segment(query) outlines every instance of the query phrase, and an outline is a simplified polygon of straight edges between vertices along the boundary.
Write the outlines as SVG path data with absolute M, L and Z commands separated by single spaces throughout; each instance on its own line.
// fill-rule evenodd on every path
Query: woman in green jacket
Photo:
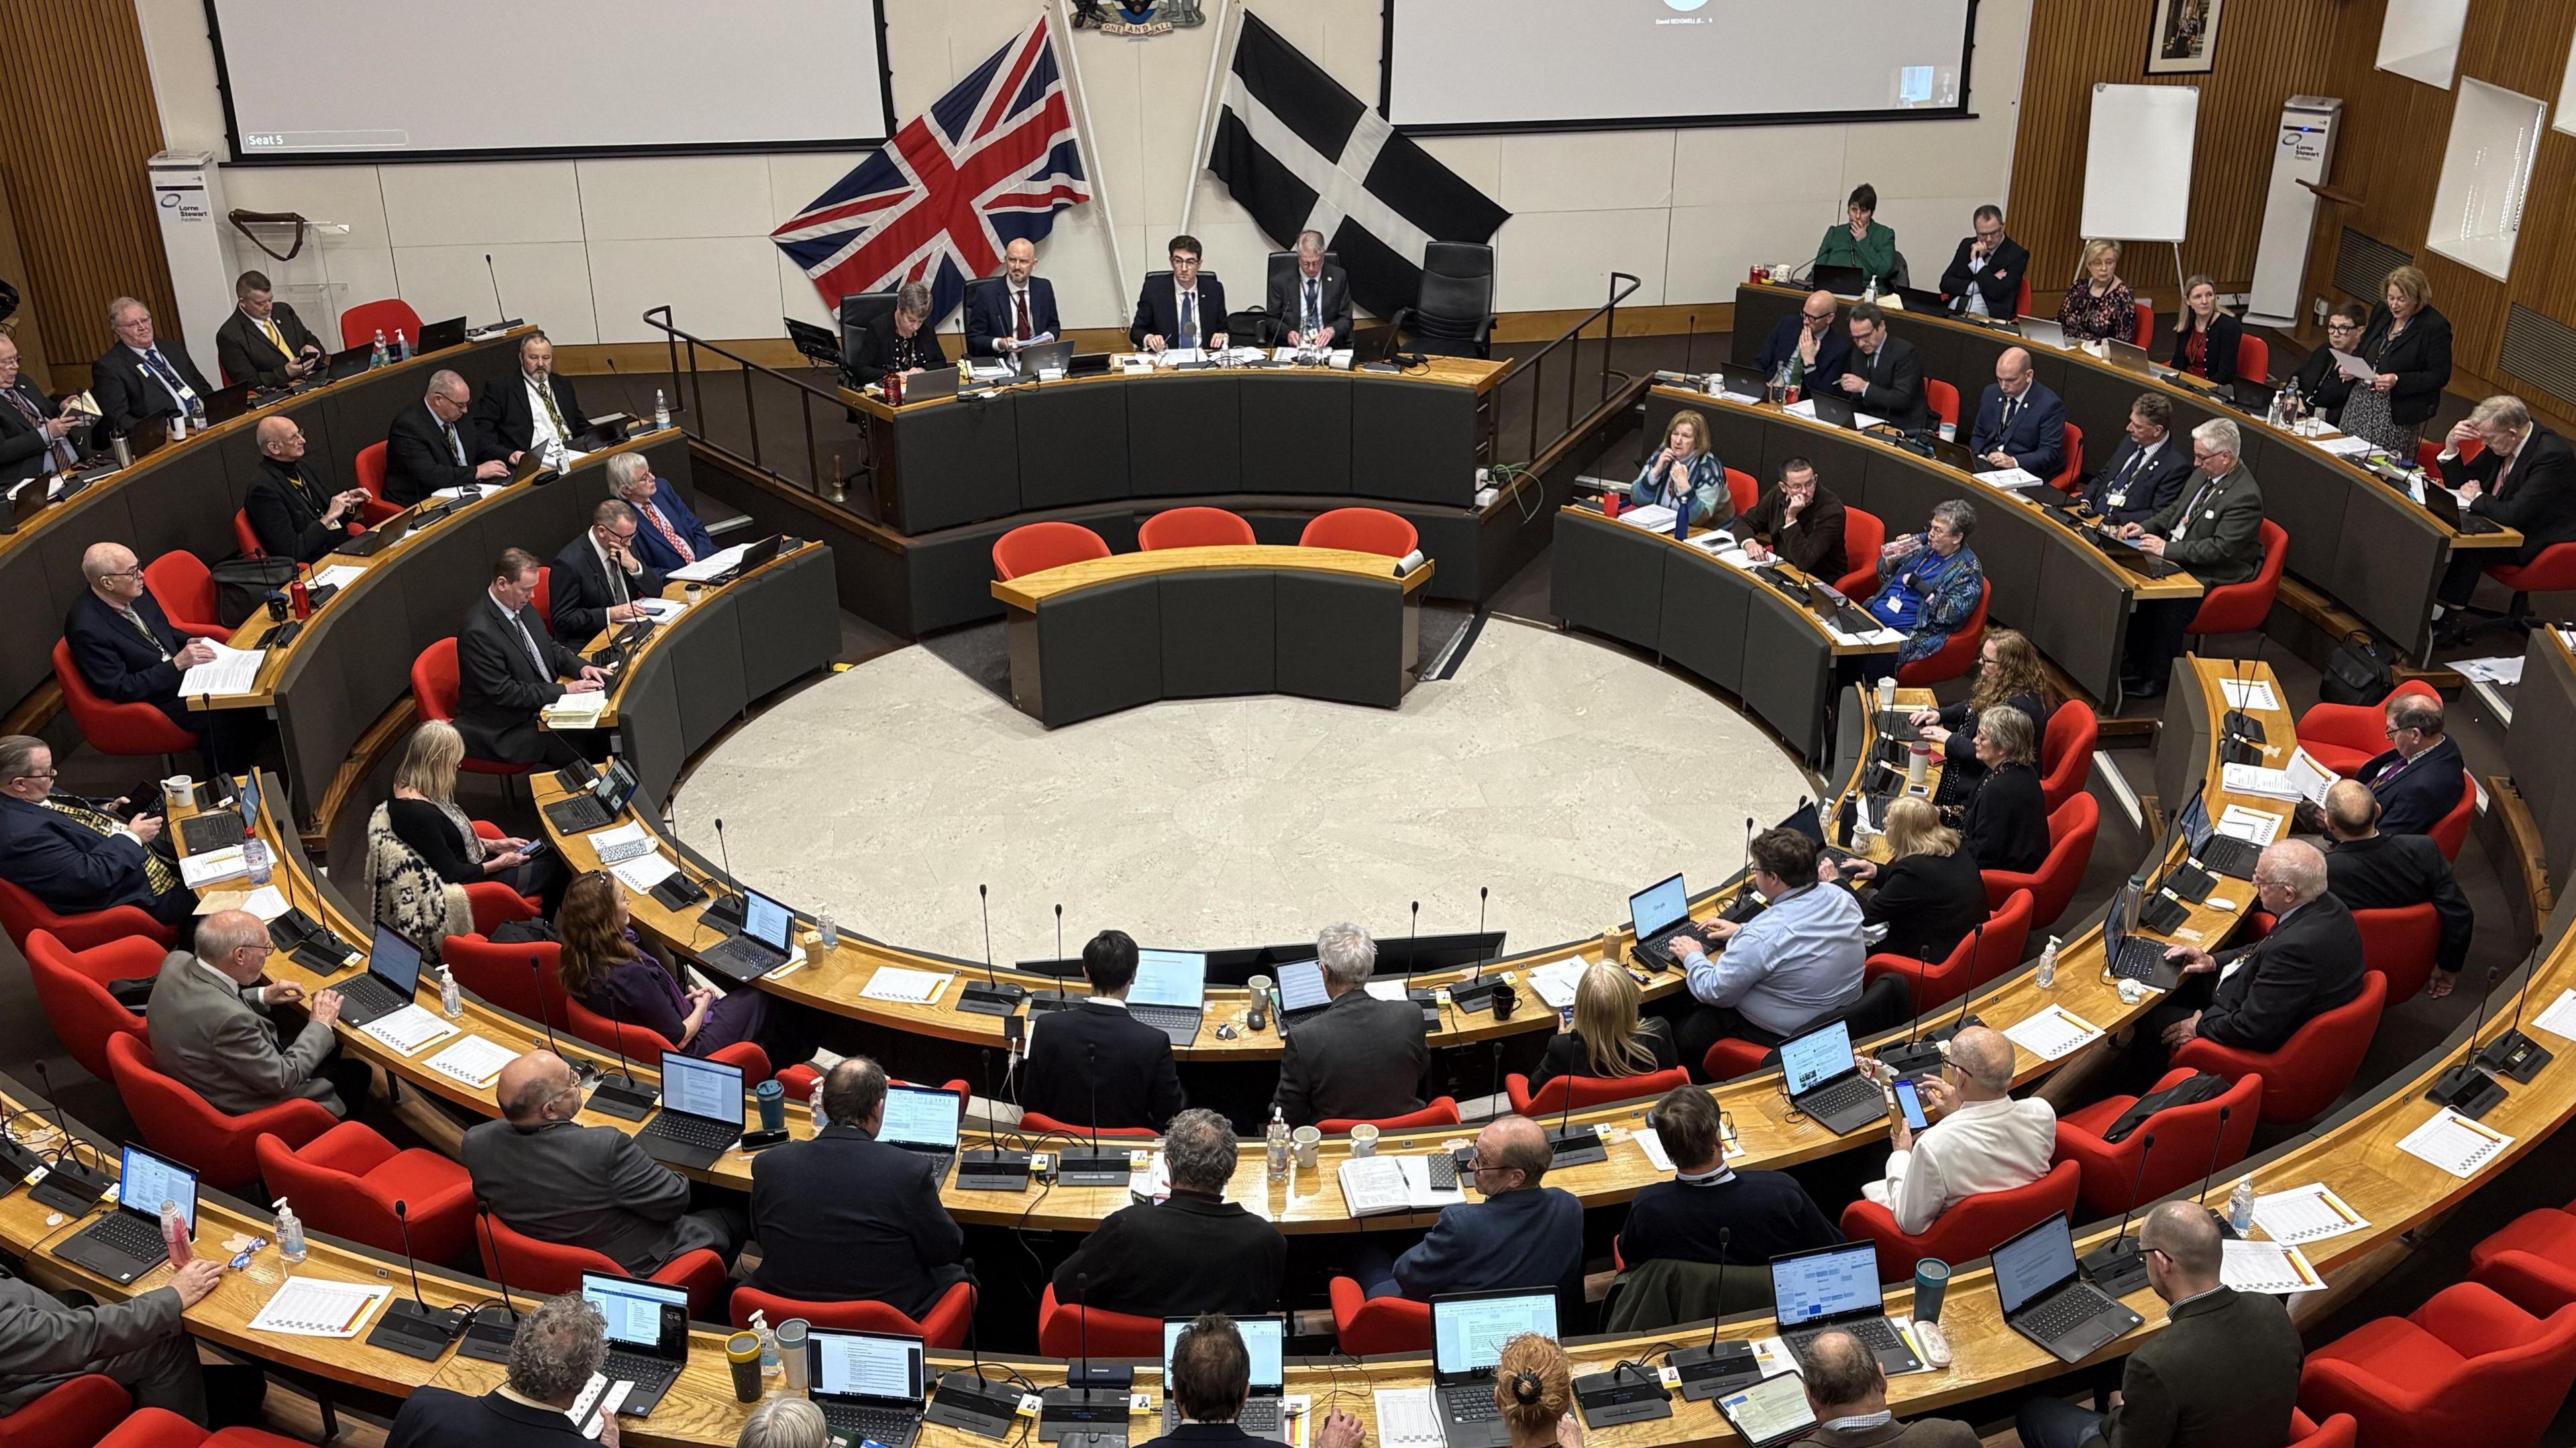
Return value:
M 1874 187 L 1864 182 L 1851 193 L 1847 203 L 1848 223 L 1827 229 L 1814 258 L 1815 267 L 1846 267 L 1858 269 L 1865 279 L 1876 278 L 1883 287 L 1891 285 L 1896 267 L 1896 239 L 1893 229 L 1872 219 L 1878 201 Z

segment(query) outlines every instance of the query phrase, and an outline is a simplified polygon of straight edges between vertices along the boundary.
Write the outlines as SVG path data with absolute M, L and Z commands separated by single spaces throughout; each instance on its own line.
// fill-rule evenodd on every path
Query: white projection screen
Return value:
M 890 131 L 879 0 L 328 0 L 205 0 L 215 35 L 236 161 L 253 163 L 775 148 L 819 148 L 882 140 Z
M 1822 119 L 1964 113 L 1973 0 L 1839 0 L 1785 7 L 1769 0 L 1386 0 L 1390 8 L 1383 108 L 1391 124 L 1417 132 L 1603 127 L 1700 122 Z

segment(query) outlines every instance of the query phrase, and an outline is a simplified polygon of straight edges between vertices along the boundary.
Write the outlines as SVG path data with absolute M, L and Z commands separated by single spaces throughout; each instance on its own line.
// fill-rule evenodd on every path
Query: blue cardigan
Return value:
M 1983 568 L 1971 549 L 1963 544 L 1923 602 L 1914 629 L 1897 654 L 1899 663 L 1908 663 L 1937 653 L 1955 631 L 1966 624 L 1983 596 Z M 1929 554 L 1928 546 L 1892 561 L 1882 556 L 1876 565 L 1882 585 L 1866 609 L 1884 622 L 1889 616 L 1880 606 L 1900 579 L 1906 579 L 1916 564 Z
M 1712 451 L 1703 451 L 1692 458 L 1687 466 L 1691 495 L 1689 522 L 1694 525 L 1710 522 L 1714 516 L 1719 498 L 1726 495 L 1723 464 Z M 1654 457 L 1660 455 L 1660 449 L 1652 454 L 1629 489 L 1630 506 L 1669 505 L 1674 501 L 1664 494 L 1652 476 Z

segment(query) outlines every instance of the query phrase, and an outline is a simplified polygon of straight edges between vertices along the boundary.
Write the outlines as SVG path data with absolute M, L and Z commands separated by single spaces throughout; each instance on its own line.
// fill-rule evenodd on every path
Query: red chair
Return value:
M 99 1442 L 98 1448 L 306 1448 L 299 1440 L 248 1427 L 230 1427 L 211 1432 L 170 1411 L 146 1407 L 138 1410 Z
M 1038 1316 L 1039 1350 L 1044 1355 L 1069 1359 L 1085 1353 L 1112 1358 L 1159 1358 L 1163 1351 L 1163 1324 L 1160 1318 L 1107 1311 L 1060 1303 L 1050 1282 L 1043 1293 Z
M 2207 589 L 2187 630 L 2195 638 L 2260 630 L 2274 602 L 2286 552 L 2286 532 L 2268 519 L 2261 522 L 2263 562 L 2255 578 L 2242 583 L 2217 585 Z
M 1938 379 L 1924 378 L 1923 383 L 1926 402 L 1937 420 L 1955 430 L 1960 420 L 1960 395 L 1956 386 Z
M 1974 666 L 1980 654 L 1993 587 L 1991 578 L 1981 580 L 1979 601 L 1968 619 L 1932 654 L 1903 665 L 1897 671 L 1896 678 L 1900 687 L 1925 687 L 1961 677 Z
M 247 558 L 264 558 L 266 554 L 264 547 L 250 523 L 245 510 L 237 509 L 233 517 L 233 527 L 240 556 Z
M 2013 890 L 2029 890 L 2034 896 L 2034 928 L 2044 930 L 2064 912 L 2087 867 L 2099 826 L 2099 805 L 2089 793 L 2078 792 L 2050 813 L 2050 847 L 2037 872 L 2024 873 L 1998 870 L 1981 871 L 1991 908 L 1998 908 Z
M 477 933 L 487 937 L 502 924 L 534 918 L 542 911 L 539 897 L 520 894 L 498 880 L 476 880 L 463 883 Z M 476 819 L 469 822 L 479 838 L 487 843 L 505 839 L 505 832 L 489 821 Z
M 2319 1014 L 2300 1027 L 2279 1050 L 2267 1053 L 2239 1050 L 2201 1037 L 2187 1041 L 2171 1055 L 2172 1065 L 2215 1072 L 2231 1081 L 2259 1073 L 2267 1083 L 2260 1120 L 2272 1124 L 2305 1122 L 2329 1108 L 2349 1083 L 2368 1048 L 2386 999 L 2386 981 L 2375 970 L 2363 974 L 2361 989 L 2352 1001 Z
M 494 1214 L 484 1213 L 477 1243 L 485 1275 L 505 1277 L 516 1293 L 550 1296 L 579 1291 L 582 1273 L 632 1276 L 607 1255 L 577 1245 L 549 1242 L 521 1233 Z M 715 1321 L 725 1293 L 726 1271 L 724 1260 L 711 1248 L 697 1248 L 673 1259 L 646 1279 L 666 1286 L 682 1286 L 687 1292 L 691 1319 Z M 496 1266 L 496 1251 L 503 1260 Z
M 2539 1441 L 2576 1378 L 2576 1306 L 2538 1319 L 2478 1282 L 2448 1285 L 2407 1317 L 2378 1319 L 2308 1354 L 2301 1372 L 2298 1402 L 2310 1415 L 2348 1413 L 2356 1420 L 2359 1448 L 2414 1448 L 2421 1444 L 2472 1443 L 2488 1448 L 2522 1448 Z
M 1969 990 L 1979 989 L 2020 965 L 2030 932 L 2037 902 L 2025 892 L 2016 891 L 2000 910 L 1992 911 L 1981 934 L 1972 933 L 1970 944 L 1974 952 L 1970 963 Z
M 2488 1286 L 2533 1315 L 2546 1316 L 2576 1302 L 2576 1203 L 2567 1208 L 2541 1208 L 2524 1214 L 2473 1247 L 2469 1253 L 2470 1279 Z
M 1257 538 L 1249 522 L 1237 514 L 1221 508 L 1194 506 L 1164 510 L 1147 519 L 1138 529 L 1139 549 L 1145 551 L 1190 547 L 1256 544 Z M 1154 1352 L 1160 1353 L 1159 1337 Z
M 2107 1142 L 2102 1134 L 2139 1099 L 2128 1095 L 2114 1095 L 2060 1117 L 2056 1129 L 2056 1160 L 2075 1162 L 2081 1174 L 2079 1201 L 2090 1218 L 2112 1217 L 2173 1192 L 2215 1169 L 2243 1160 L 2256 1127 L 2264 1082 L 2259 1074 L 2248 1074 L 2215 1098 L 2158 1110 L 2120 1142 Z M 2194 1074 L 2188 1067 L 2170 1069 L 2151 1089 L 2165 1090 Z M 2222 1107 L 2229 1113 L 2222 1140 L 2218 1118 Z M 2156 1148 L 2148 1153 L 2145 1142 L 2151 1134 Z
M 560 944 L 550 941 L 498 945 L 479 933 L 446 936 L 440 947 L 440 961 L 450 968 L 462 990 L 491 1005 L 530 1021 L 542 1021 L 546 1010 L 539 978 L 552 978 L 559 967 Z M 532 958 L 538 964 L 535 972 L 529 967 Z M 544 1023 L 561 1026 L 560 1019 Z
M 1059 1134 L 1078 1140 L 1089 1140 L 1095 1135 L 1102 1140 L 1150 1141 L 1159 1138 L 1159 1131 L 1151 1127 L 1094 1127 L 1066 1122 L 1039 1112 L 1023 1110 L 1019 1119 L 1020 1130 L 1027 1133 Z
M 2320 702 L 2299 715 L 2295 728 L 2298 742 L 2322 765 L 2345 777 L 2354 777 L 2366 762 L 2389 748 L 2385 734 L 2387 705 L 2402 695 L 2415 694 L 2440 703 L 2438 691 L 2421 680 L 2407 680 L 2374 705 L 2350 705 Z
M 196 750 L 197 735 L 178 726 L 156 706 L 141 702 L 113 702 L 96 693 L 73 659 L 67 641 L 57 639 L 51 653 L 53 668 L 75 723 L 85 741 L 102 753 L 121 756 L 168 756 Z
M 1702 1079 L 1712 1082 L 1723 1082 L 1760 1071 L 1765 1067 L 1766 1059 L 1775 1049 L 1729 1036 L 1714 1042 L 1704 1055 L 1701 1065 Z
M 2045 803 L 2052 811 L 2085 788 L 2092 756 L 2098 743 L 2098 719 L 2091 707 L 2079 699 L 2069 699 L 2057 708 L 2046 722 L 2040 748 L 2040 765 Z
M 1917 1260 L 1929 1257 L 1956 1264 L 1981 1257 L 2015 1234 L 2053 1215 L 2067 1216 L 2076 1206 L 2081 1171 L 2074 1161 L 2059 1161 L 2044 1176 L 2022 1187 L 1973 1195 L 1951 1205 L 1922 1234 L 1910 1235 L 1898 1230 L 1890 1209 L 1866 1200 L 1852 1202 L 1841 1214 L 1839 1224 L 1846 1239 L 1876 1244 L 1881 1282 L 1910 1280 Z
M 173 626 L 190 635 L 220 641 L 229 640 L 233 631 L 221 625 L 218 592 L 207 567 L 191 552 L 181 549 L 164 553 L 145 566 L 145 586 Z
M 456 1161 L 424 1147 L 399 1150 L 367 1125 L 345 1120 L 297 1149 L 269 1132 L 260 1134 L 253 1145 L 261 1179 L 270 1195 L 289 1198 L 309 1228 L 366 1244 L 388 1254 L 403 1250 L 403 1229 L 393 1207 L 404 1204 L 411 1250 L 425 1261 L 454 1265 L 466 1259 L 472 1237 L 476 1195 L 468 1171 Z
M 1546 1082 L 1535 1094 L 1530 1091 L 1526 1074 L 1515 1072 L 1506 1077 L 1507 1094 L 1513 1113 L 1525 1116 L 1554 1115 L 1568 1110 L 1569 1095 L 1572 1109 L 1586 1109 L 1600 1105 L 1657 1097 L 1672 1089 L 1689 1084 L 1688 1068 L 1677 1066 L 1668 1070 L 1618 1077 L 1559 1076 Z
M 2015 304 L 2016 317 L 2033 315 L 2030 311 L 2033 293 L 2029 278 L 2026 274 L 2020 281 L 2017 291 Z
M 1371 507 L 1348 507 L 1329 510 L 1310 520 L 1301 532 L 1299 546 L 1377 553 L 1401 560 L 1419 547 L 1418 532 L 1410 522 L 1395 513 Z
M 362 448 L 354 460 L 353 471 L 360 488 L 370 496 L 361 506 L 360 518 L 371 527 L 404 512 L 403 506 L 388 501 L 384 495 L 387 444 L 379 441 Z
M 2357 1433 L 2357 1421 L 2349 1414 L 2333 1414 L 2322 1425 L 2310 1419 L 2305 1413 L 2293 1407 L 2288 1448 L 2355 1448 Z
M 1865 600 L 1874 594 L 1878 586 L 1875 564 L 1876 556 L 1885 542 L 1885 524 L 1879 516 L 1861 508 L 1846 506 L 1844 514 L 1844 551 L 1846 564 L 1855 565 L 1836 582 L 1837 590 L 1856 600 Z
M 370 301 L 349 308 L 341 314 L 340 324 L 344 349 L 370 344 L 380 330 L 390 346 L 398 332 L 416 346 L 421 334 L 421 321 L 415 310 L 406 302 L 395 298 Z
M 2358 910 L 2351 912 L 2362 937 L 2365 969 L 2382 975 L 2389 1005 L 2412 999 L 2428 982 L 2437 958 L 2440 921 L 2433 905 L 2427 902 L 2404 907 Z
M 331 1112 L 317 1102 L 297 1096 L 240 1116 L 221 1113 L 190 1087 L 158 1071 L 142 1037 L 119 1034 L 107 1038 L 106 1049 L 111 1078 L 143 1138 L 153 1151 L 192 1167 L 211 1184 L 231 1190 L 259 1179 L 255 1142 L 262 1133 L 274 1134 L 294 1148 L 311 1142 L 339 1124 Z
M 809 1301 L 781 1296 L 745 1286 L 734 1288 L 727 1305 L 734 1328 L 748 1327 L 755 1310 L 772 1326 L 799 1317 L 814 1325 L 834 1329 L 918 1337 L 934 1349 L 953 1349 L 964 1345 L 974 1311 L 974 1287 L 963 1281 L 950 1286 L 919 1321 L 885 1303 L 867 1300 Z M 1156 1319 L 1155 1355 L 1160 1353 L 1159 1323 Z
M 549 635 L 554 632 L 553 616 L 551 610 L 550 565 L 541 565 L 537 571 L 537 580 L 531 595 L 530 605 L 540 621 L 542 627 Z M 576 648 L 584 646 L 588 640 L 574 639 L 564 641 Z
M 627 1059 L 657 1068 L 663 1052 L 683 1054 L 680 1045 L 641 1023 L 598 1015 L 562 990 L 559 972 L 547 972 L 539 978 L 550 1017 L 562 1021 L 568 1032 L 602 1049 L 622 1050 Z M 771 1078 L 771 1066 L 763 1050 L 756 1042 L 741 1041 L 707 1054 L 705 1059 L 737 1067 L 743 1072 L 746 1089 Z
M 1014 527 L 996 540 L 991 551 L 996 577 L 1004 581 L 1071 563 L 1112 556 L 1110 546 L 1093 530 L 1069 522 L 1047 521 Z
M 2064 459 L 2061 469 L 2050 480 L 2050 485 L 2071 496 L 2080 489 L 2084 447 L 2083 430 L 2074 422 L 2065 422 L 2063 426 L 2063 441 Z
M 2555 543 L 2545 547 L 2529 563 L 2518 565 L 2499 563 L 2486 566 L 2485 573 L 2513 592 L 2506 616 L 2517 621 L 2526 621 L 2530 616 L 2528 595 L 2532 593 L 2553 593 L 2576 590 L 2576 543 Z
M 2135 320 L 2133 339 L 2134 345 L 2152 350 L 2156 339 L 2153 307 L 2147 302 L 2137 300 L 2134 304 Z
M 13 1412 L 0 1417 L 0 1448 L 91 1448 L 128 1416 L 133 1404 L 125 1388 L 103 1374 L 88 1373 L 65 1380 Z
M 2464 769 L 2462 793 L 2452 808 L 2426 831 L 2427 835 L 2435 841 L 2447 861 L 2455 862 L 2464 843 L 2468 825 L 2475 811 L 2476 789 Z
M 417 656 L 410 670 L 411 688 L 419 714 L 425 720 L 452 721 L 456 715 L 459 680 L 456 639 L 451 637 L 434 641 Z M 477 758 L 469 754 L 460 761 L 460 768 L 466 772 L 506 776 L 527 774 L 533 766 Z
M 168 947 L 147 937 L 126 937 L 74 952 L 49 931 L 31 931 L 21 949 L 30 967 L 35 994 L 54 1033 L 78 1063 L 97 1080 L 110 1078 L 105 1045 L 109 1036 L 124 1035 L 148 1042 L 144 1017 L 126 1009 L 108 991 L 110 981 L 155 977 Z
M 24 954 L 35 931 L 51 933 L 67 950 L 86 950 L 138 935 L 149 939 L 166 951 L 176 942 L 176 932 L 136 906 L 116 906 L 107 910 L 67 915 L 59 914 L 23 888 L 0 879 L 0 927 Z
M 1355 1279 L 1335 1275 L 1328 1283 L 1328 1295 L 1340 1351 L 1354 1358 L 1391 1354 L 1422 1354 L 1432 1347 L 1430 1304 L 1397 1297 L 1369 1298 Z
M 1873 953 L 1865 961 L 1865 979 L 1892 976 L 1903 985 L 1911 1014 L 1918 1016 L 1955 999 L 2017 964 L 2028 936 L 2033 899 L 2027 890 L 2014 891 L 2001 909 L 1991 913 L 1984 929 L 1966 934 L 1943 960 L 1930 964 L 1899 954 Z
M 1384 1118 L 1333 1118 L 1320 1120 L 1317 1124 L 1319 1131 L 1326 1135 L 1347 1135 L 1353 1127 L 1363 1124 L 1373 1125 L 1381 1132 L 1400 1131 L 1461 1124 L 1457 1101 L 1452 1097 L 1442 1095 L 1415 1112 Z
M 1739 515 L 1755 506 L 1759 502 L 1761 490 L 1759 483 L 1752 474 L 1726 466 L 1723 470 L 1730 505 L 1734 513 Z
M 2240 332 L 2236 357 L 2236 373 L 2239 377 L 2262 381 L 2268 381 L 2269 351 L 2267 342 L 2249 331 Z

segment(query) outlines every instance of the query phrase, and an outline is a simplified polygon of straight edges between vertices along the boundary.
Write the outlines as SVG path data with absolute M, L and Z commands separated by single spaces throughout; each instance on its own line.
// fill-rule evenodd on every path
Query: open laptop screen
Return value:
M 1298 1011 L 1320 1007 L 1328 1003 L 1329 999 L 1319 960 L 1290 961 L 1279 967 L 1278 983 L 1282 1011 Z
M 1997 1248 L 1991 1253 L 1991 1265 L 2004 1312 L 2009 1314 L 2078 1273 L 2069 1227 L 2063 1216 L 2052 1215 Z
M 743 1074 L 739 1068 L 667 1052 L 662 1055 L 662 1101 L 664 1108 L 739 1125 L 743 1118 Z
M 196 1175 L 179 1166 L 129 1144 L 122 1149 L 120 1204 L 155 1219 L 163 1202 L 175 1203 L 193 1235 L 197 1208 Z
M 1875 1246 L 1863 1243 L 1775 1258 L 1771 1264 L 1779 1325 L 1789 1327 L 1840 1314 L 1875 1309 L 1881 1304 Z
M 1636 936 L 1642 940 L 1658 935 L 1681 923 L 1688 915 L 1688 894 L 1682 874 L 1677 874 L 1630 896 L 1631 925 Z
M 793 912 L 781 902 L 746 888 L 743 933 L 782 952 L 789 950 L 789 936 L 793 918 Z
M 375 927 L 368 963 L 370 972 L 380 977 L 402 997 L 409 998 L 416 990 L 421 962 L 421 953 L 416 945 L 390 926 L 380 922 Z
M 585 1272 L 582 1276 L 582 1299 L 603 1315 L 607 1339 L 613 1344 L 649 1348 L 660 1345 L 663 1309 L 674 1306 L 686 1313 L 687 1289 L 634 1279 Z
M 1249 1384 L 1253 1391 L 1279 1392 L 1284 1386 L 1284 1319 L 1275 1316 L 1232 1319 L 1249 1355 Z M 1165 1318 L 1164 1323 L 1164 1394 L 1169 1399 L 1173 1377 L 1172 1363 L 1181 1332 L 1190 1326 L 1194 1318 Z
M 1154 949 L 1139 949 L 1137 973 L 1125 999 L 1134 1004 L 1198 1008 L 1203 1005 L 1207 955 L 1201 952 Z
M 813 1390 L 817 1395 L 917 1401 L 923 1396 L 924 1346 L 919 1339 L 815 1328 L 810 1331 L 809 1348 Z
M 1786 1043 L 1779 1048 L 1786 1089 L 1793 1097 L 1852 1068 L 1854 1064 L 1847 1025 L 1838 1020 Z
M 1435 1299 L 1432 1305 L 1436 1372 L 1451 1376 L 1491 1368 L 1498 1360 L 1505 1342 L 1525 1332 L 1554 1338 L 1557 1330 L 1556 1300 L 1552 1292 Z
M 949 1090 L 888 1084 L 879 1139 L 900 1145 L 954 1148 L 958 1140 L 958 1097 Z

